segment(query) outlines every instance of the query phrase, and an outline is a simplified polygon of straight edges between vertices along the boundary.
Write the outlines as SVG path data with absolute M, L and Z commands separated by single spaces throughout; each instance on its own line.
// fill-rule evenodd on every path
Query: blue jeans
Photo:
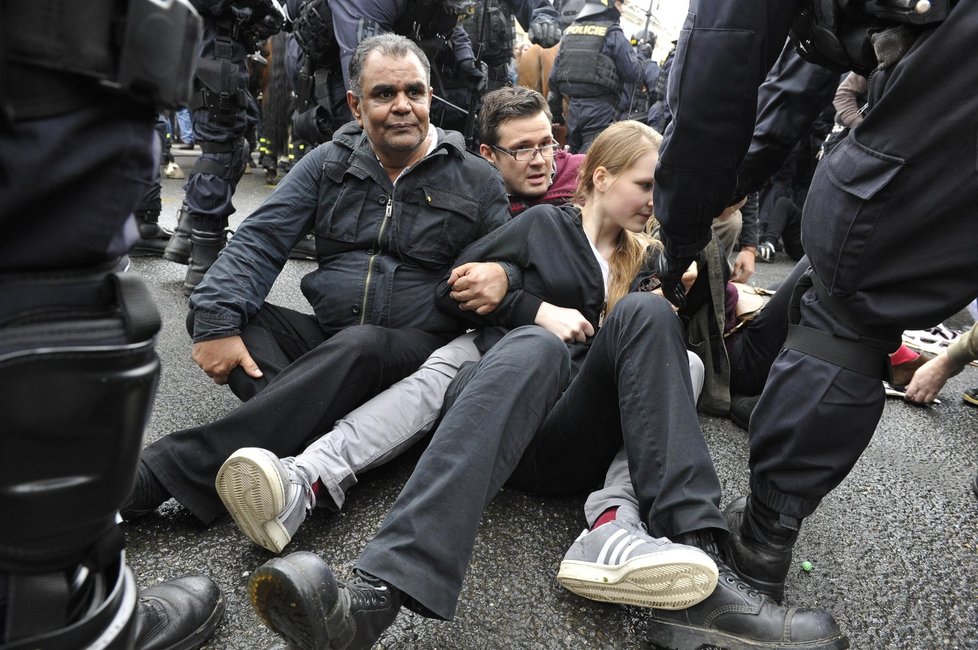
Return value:
M 181 108 L 176 113 L 176 117 L 180 134 L 180 139 L 187 144 L 193 144 L 195 140 L 193 131 L 193 127 L 191 115 L 189 108 Z

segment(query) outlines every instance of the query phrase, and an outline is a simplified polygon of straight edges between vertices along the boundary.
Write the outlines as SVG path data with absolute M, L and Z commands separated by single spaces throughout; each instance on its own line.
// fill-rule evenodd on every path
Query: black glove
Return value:
M 545 18 L 541 18 L 532 23 L 529 28 L 528 33 L 531 42 L 538 44 L 544 48 L 549 48 L 558 44 L 561 37 L 561 31 L 560 27 L 557 23 Z
M 682 282 L 682 276 L 694 260 L 695 256 L 675 258 L 666 252 L 663 252 L 662 260 L 663 268 L 660 275 L 661 287 L 664 297 L 676 307 L 682 309 L 686 304 L 686 292 Z
M 278 5 L 270 0 L 234 0 L 226 5 L 233 15 L 235 19 L 247 34 L 248 38 L 258 42 L 262 41 L 277 33 L 285 27 L 285 19 Z
M 474 59 L 465 59 L 458 62 L 458 71 L 460 76 L 472 85 L 477 86 L 482 83 L 486 76 L 484 72 Z

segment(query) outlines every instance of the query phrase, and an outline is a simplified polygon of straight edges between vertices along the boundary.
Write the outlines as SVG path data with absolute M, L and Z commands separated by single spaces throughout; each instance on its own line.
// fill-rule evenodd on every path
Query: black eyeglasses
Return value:
M 514 150 L 495 145 L 490 145 L 492 148 L 510 155 L 517 161 L 523 162 L 530 161 L 539 153 L 544 158 L 552 158 L 555 150 L 559 145 L 555 140 L 549 144 L 531 148 L 522 148 Z

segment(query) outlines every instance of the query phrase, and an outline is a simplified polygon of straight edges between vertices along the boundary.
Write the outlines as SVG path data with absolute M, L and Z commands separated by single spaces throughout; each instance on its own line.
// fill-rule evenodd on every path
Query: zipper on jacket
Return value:
M 385 214 L 377 235 L 376 242 L 377 252 L 373 253 L 368 261 L 368 267 L 361 307 L 360 326 L 365 323 L 367 311 L 366 309 L 372 275 L 372 270 L 373 262 L 380 253 L 380 249 L 382 238 L 389 220 L 391 216 L 393 207 L 393 193 L 388 198 L 385 210 Z

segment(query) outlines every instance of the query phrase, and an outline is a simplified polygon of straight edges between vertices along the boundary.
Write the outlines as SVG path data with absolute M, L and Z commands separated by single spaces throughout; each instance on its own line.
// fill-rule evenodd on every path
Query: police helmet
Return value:
M 576 16 L 575 20 L 580 20 L 599 14 L 615 8 L 615 0 L 587 0 Z
M 565 29 L 576 19 L 579 12 L 585 3 L 585 0 L 564 0 L 560 9 L 560 13 L 562 28 Z
M 642 30 L 633 35 L 631 41 L 632 45 L 637 45 L 640 43 L 647 43 L 654 49 L 657 41 L 657 37 L 655 33 L 650 30 Z
M 441 0 L 442 6 L 446 13 L 455 14 L 461 21 L 474 15 L 476 7 L 476 0 Z

